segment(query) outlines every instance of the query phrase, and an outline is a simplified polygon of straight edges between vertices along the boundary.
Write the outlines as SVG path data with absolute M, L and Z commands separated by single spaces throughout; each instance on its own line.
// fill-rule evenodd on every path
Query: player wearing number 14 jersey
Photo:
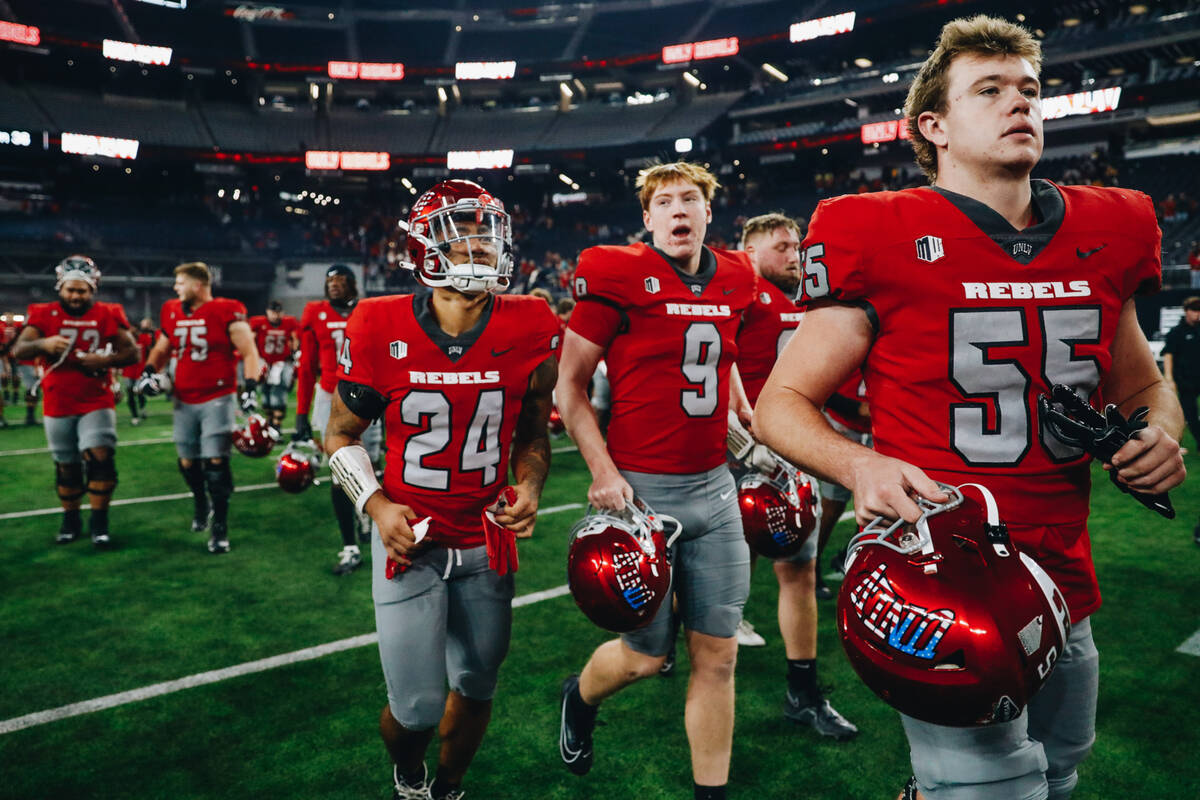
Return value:
M 373 519 L 373 593 L 388 703 L 381 713 L 380 731 L 394 764 L 395 798 L 461 799 L 461 782 L 486 730 L 500 667 L 509 645 L 515 565 L 497 547 L 498 536 L 530 536 L 550 457 L 547 425 L 555 376 L 558 320 L 539 298 L 493 294 L 507 288 L 513 268 L 509 217 L 498 200 L 471 181 L 453 180 L 439 184 L 416 200 L 407 225 L 410 266 L 433 293 L 364 299 L 349 322 L 326 440 L 331 470 L 359 511 L 366 509 Z M 381 413 L 386 419 L 389 456 L 381 488 L 359 438 Z M 428 780 L 424 754 L 436 729 L 443 739 L 434 780 Z M 485 532 L 484 508 L 495 510 L 495 522 L 512 533 Z M 390 557 L 405 567 L 394 575 L 386 565 Z M 496 502 L 502 488 L 509 497 L 501 509 Z M 507 489 L 510 456 L 515 484 Z M 416 532 L 427 533 L 417 546 Z
M 1137 320 L 1133 295 L 1159 287 L 1160 237 L 1151 200 L 1139 192 L 1113 188 L 1067 187 L 1029 178 L 1043 147 L 1039 44 L 1027 30 L 1000 19 L 981 16 L 949 22 L 911 87 L 905 111 L 917 160 L 933 183 L 929 188 L 837 198 L 820 203 L 804 243 L 806 316 L 761 394 L 754 422 L 765 442 L 806 469 L 852 489 L 859 523 L 877 516 L 914 522 L 920 514 L 912 494 L 940 503 L 946 499 L 930 477 L 955 485 L 976 481 L 990 488 L 1014 544 L 1041 565 L 1063 591 L 1073 625 L 1048 682 L 1016 719 L 973 729 L 945 727 L 902 716 L 915 774 L 907 795 L 928 798 L 1068 798 L 1078 779 L 1075 766 L 1088 754 L 1095 734 L 1098 670 L 1089 616 L 1101 606 L 1087 529 L 1090 486 L 1088 458 L 1047 433 L 1039 417 L 1038 397 L 1063 383 L 1094 404 L 1115 403 L 1126 416 L 1142 404 L 1150 407 L 1149 425 L 1120 449 L 1113 460 L 1120 482 L 1142 492 L 1164 492 L 1184 479 L 1178 443 L 1183 418 L 1173 394 L 1165 387 Z M 869 398 L 876 453 L 837 435 L 819 414 L 820 404 L 861 364 Z
M 240 301 L 212 296 L 210 269 L 199 261 L 176 266 L 175 298 L 162 306 L 159 337 L 148 358 L 143 378 L 138 383 L 139 390 L 150 395 L 161 391 L 163 383 L 158 375 L 173 349 L 177 357 L 174 384 L 174 434 L 179 468 L 194 498 L 193 532 L 201 532 L 211 524 L 208 551 L 217 555 L 230 550 L 227 524 L 228 504 L 234 488 L 230 464 L 231 434 L 235 424 L 234 394 L 237 390 L 235 350 L 241 354 L 246 376 L 245 389 L 241 399 L 242 410 L 254 409 L 256 379 L 261 371 L 253 334 L 246 320 L 246 309 Z

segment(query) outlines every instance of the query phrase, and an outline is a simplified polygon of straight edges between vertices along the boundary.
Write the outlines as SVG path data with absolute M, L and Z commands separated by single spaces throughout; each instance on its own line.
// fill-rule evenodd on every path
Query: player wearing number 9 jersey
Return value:
M 929 188 L 837 198 L 820 203 L 804 243 L 806 316 L 760 396 L 755 425 L 768 444 L 808 470 L 852 489 L 860 524 L 877 515 L 914 522 L 920 514 L 913 493 L 939 503 L 947 499 L 929 478 L 953 484 L 975 481 L 990 488 L 1014 544 L 1043 567 L 1065 595 L 1073 625 L 1053 674 L 1018 718 L 977 729 L 950 728 L 903 716 L 915 776 L 908 795 L 927 798 L 1068 798 L 1078 779 L 1075 766 L 1088 754 L 1094 737 L 1099 669 L 1088 617 L 1101 605 L 1087 531 L 1090 485 L 1087 458 L 1042 430 L 1036 399 L 1055 383 L 1067 384 L 1094 404 L 1115 403 L 1126 415 L 1142 404 L 1150 407 L 1149 426 L 1124 445 L 1114 459 L 1120 482 L 1144 492 L 1166 491 L 1185 476 L 1177 440 L 1183 424 L 1177 401 L 1162 381 L 1137 319 L 1133 295 L 1159 288 L 1160 237 L 1151 200 L 1139 192 L 1113 188 L 1063 187 L 1029 177 L 1043 150 L 1039 44 L 1027 30 L 1000 19 L 981 16 L 949 22 L 910 89 L 905 111 L 917 160 L 934 184 Z M 837 435 L 819 413 L 820 404 L 861 363 L 869 397 L 876 453 Z
M 724 461 L 729 410 L 748 420 L 750 410 L 734 363 L 738 355 L 736 336 L 742 315 L 754 298 L 755 274 L 746 254 L 711 249 L 703 246 L 717 180 L 702 166 L 682 162 L 646 168 L 637 177 L 644 222 L 653 244 L 590 248 L 581 253 L 574 283 L 577 302 L 566 333 L 556 398 L 562 417 L 593 474 L 588 499 L 598 508 L 621 509 L 635 494 L 657 512 L 677 517 L 684 528 L 675 549 L 671 573 L 678 599 L 678 617 L 687 631 L 692 666 L 685 720 L 691 750 L 694 782 L 704 796 L 723 797 L 728 776 L 733 722 L 733 669 L 737 648 L 736 631 L 749 588 L 749 549 L 744 541 L 733 479 Z M 598 703 L 633 682 L 657 673 L 674 646 L 677 624 L 671 602 L 665 602 L 650 624 L 597 648 L 578 677 L 567 677 L 561 699 L 560 755 L 569 770 L 582 775 L 592 764 L 592 732 Z M 587 395 L 588 382 L 603 357 L 611 387 L 611 417 L 605 442 Z
M 174 385 L 175 402 L 173 428 L 179 468 L 194 498 L 193 532 L 200 532 L 211 526 L 208 551 L 217 555 L 230 550 L 227 523 L 228 505 L 234 488 L 230 465 L 231 435 L 235 422 L 234 394 L 237 390 L 235 350 L 241 354 L 245 370 L 248 397 L 253 397 L 255 381 L 261 370 L 253 334 L 247 322 L 245 305 L 236 300 L 212 296 L 210 269 L 202 261 L 177 265 L 174 289 L 178 298 L 165 302 L 162 308 L 159 337 L 147 360 L 147 378 L 160 371 L 173 350 L 177 357 Z M 154 390 L 155 383 L 145 378 L 137 385 Z

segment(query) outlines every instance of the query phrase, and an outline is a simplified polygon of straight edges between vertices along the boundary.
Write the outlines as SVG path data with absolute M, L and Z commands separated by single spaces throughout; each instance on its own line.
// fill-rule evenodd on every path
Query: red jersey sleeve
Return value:
M 1152 294 L 1161 289 L 1162 281 L 1161 242 L 1162 234 L 1157 222 L 1153 201 L 1149 196 L 1139 191 L 1129 190 L 1122 190 L 1121 195 L 1127 199 L 1127 203 L 1130 208 L 1126 223 L 1144 246 L 1144 251 L 1141 259 L 1124 273 L 1124 284 L 1122 288 L 1122 296 L 1127 299 L 1135 294 Z
M 863 243 L 865 239 L 864 213 L 871 211 L 871 204 L 861 202 L 862 196 L 845 196 L 820 202 L 811 220 L 807 234 L 801 246 L 805 274 L 798 297 L 798 304 L 828 297 L 840 301 L 851 301 L 863 299 L 866 289 L 862 261 Z
M 588 248 L 581 253 L 573 285 L 577 304 L 572 313 L 567 327 L 597 345 L 607 348 L 619 331 L 624 321 L 622 310 L 625 304 L 618 286 L 605 269 L 604 248 Z
M 348 321 L 346 329 L 345 349 L 342 356 L 338 361 L 338 379 L 361 384 L 380 390 L 375 374 L 374 365 L 367 354 L 367 344 L 373 340 L 369 332 L 375 306 L 369 299 L 360 302 Z M 407 348 L 407 343 L 397 341 L 392 346 L 392 358 L 404 358 L 399 348 Z

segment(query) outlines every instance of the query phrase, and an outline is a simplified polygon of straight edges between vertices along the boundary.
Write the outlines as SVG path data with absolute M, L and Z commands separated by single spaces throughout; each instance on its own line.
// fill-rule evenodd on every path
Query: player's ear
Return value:
M 932 111 L 924 111 L 917 117 L 918 128 L 924 138 L 936 147 L 945 147 L 948 143 L 948 139 L 941 116 Z
M 649 232 L 652 232 L 650 221 L 651 219 L 650 214 L 648 209 L 643 209 L 643 220 L 645 229 Z
M 713 218 L 712 210 L 712 206 L 710 201 L 706 201 L 705 205 L 706 207 L 706 223 L 711 223 Z

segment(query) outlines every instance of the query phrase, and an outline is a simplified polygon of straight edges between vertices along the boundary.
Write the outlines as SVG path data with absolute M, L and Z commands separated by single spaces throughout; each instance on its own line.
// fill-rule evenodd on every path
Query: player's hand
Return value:
M 1158 426 L 1151 425 L 1139 431 L 1114 454 L 1112 466 L 1102 465 L 1105 470 L 1117 469 L 1117 482 L 1135 491 L 1145 494 L 1161 494 L 1181 484 L 1187 475 L 1179 443 Z
M 93 377 L 97 375 L 102 371 L 109 366 L 108 356 L 92 352 L 81 354 L 75 361 L 79 368 Z
M 517 538 L 530 538 L 533 534 L 539 499 L 538 494 L 529 484 L 513 484 L 517 499 L 514 503 L 502 506 L 494 504 L 486 509 L 492 512 L 496 523 L 513 532 Z
M 902 519 L 910 523 L 916 522 L 923 512 L 911 496 L 918 495 L 934 502 L 945 502 L 950 498 L 919 468 L 906 462 L 871 452 L 854 466 L 852 488 L 856 521 L 863 527 L 877 517 L 893 520 Z
M 597 509 L 622 510 L 626 507 L 624 502 L 633 500 L 634 494 L 632 486 L 614 469 L 611 473 L 595 477 L 588 491 L 588 501 Z
M 368 502 L 370 514 L 377 526 L 388 557 L 404 565 L 411 565 L 411 558 L 420 552 L 424 545 L 415 542 L 415 537 L 409 524 L 417 516 L 409 506 L 392 502 L 384 497 L 380 492 Z
M 296 413 L 295 418 L 295 432 L 292 437 L 292 442 L 309 441 L 313 440 L 313 431 L 307 414 Z
M 257 382 L 253 379 L 247 379 L 244 387 L 239 396 L 239 404 L 243 413 L 251 413 L 257 411 L 258 407 L 258 401 L 256 392 L 257 386 Z
M 147 366 L 134 385 L 134 391 L 139 394 L 144 396 L 151 397 L 161 394 L 163 390 L 159 375 L 154 371 L 153 367 Z
M 42 348 L 50 356 L 59 356 L 70 347 L 71 341 L 66 337 L 59 335 L 53 335 L 44 338 L 42 342 Z

